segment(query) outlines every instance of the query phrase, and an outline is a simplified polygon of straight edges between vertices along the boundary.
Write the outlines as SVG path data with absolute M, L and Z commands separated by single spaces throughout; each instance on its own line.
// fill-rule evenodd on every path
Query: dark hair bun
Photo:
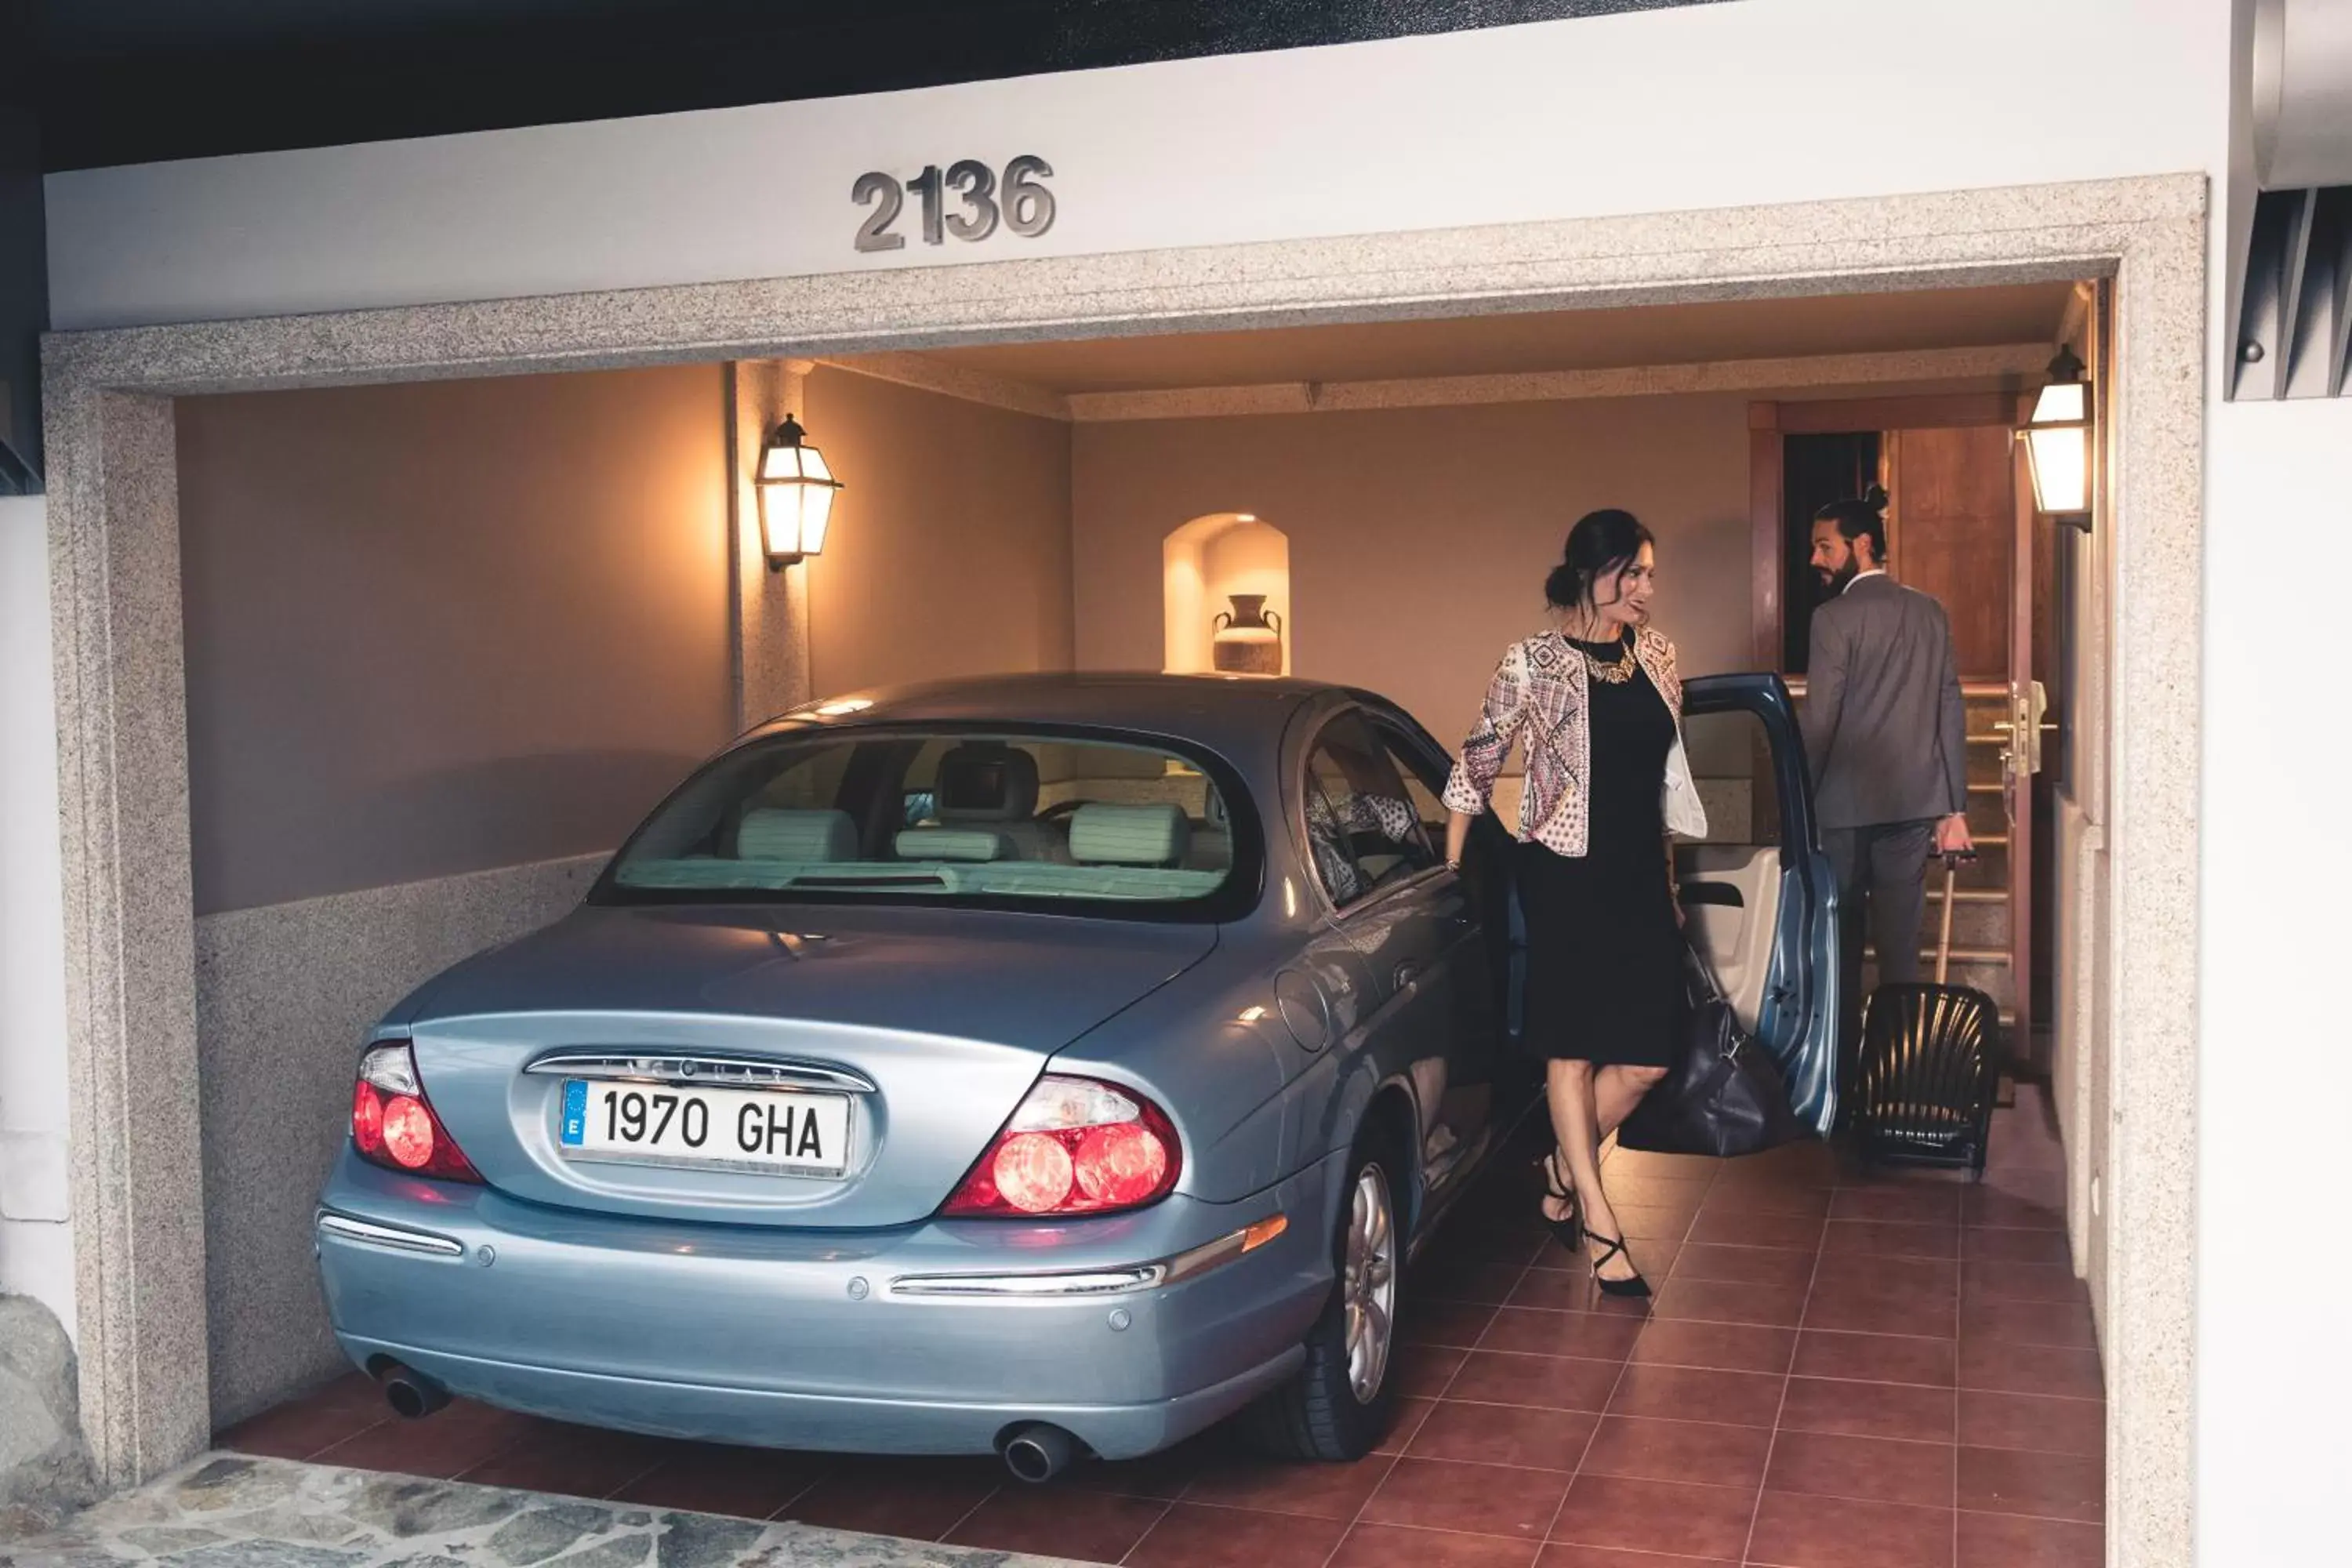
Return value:
M 1547 577 L 1545 588 L 1548 604 L 1561 609 L 1575 608 L 1590 601 L 1596 578 L 1633 563 L 1643 546 L 1654 544 L 1651 531 L 1631 512 L 1619 509 L 1604 509 L 1587 513 L 1571 528 L 1563 551 L 1563 560 Z
M 1883 512 L 1889 501 L 1888 492 L 1880 484 L 1874 482 L 1866 487 L 1861 498 L 1863 503 L 1875 510 Z

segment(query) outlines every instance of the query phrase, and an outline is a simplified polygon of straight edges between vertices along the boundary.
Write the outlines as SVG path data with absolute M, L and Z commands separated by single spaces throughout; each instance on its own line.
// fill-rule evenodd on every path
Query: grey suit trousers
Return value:
M 1831 860 L 1838 886 L 1843 1008 L 1838 1037 L 1841 1091 L 1851 1086 L 1859 1048 L 1863 1001 L 1861 976 L 1865 922 L 1875 952 L 1880 983 L 1909 983 L 1918 979 L 1926 868 L 1935 847 L 1936 821 L 1926 820 L 1822 830 L 1823 849 Z

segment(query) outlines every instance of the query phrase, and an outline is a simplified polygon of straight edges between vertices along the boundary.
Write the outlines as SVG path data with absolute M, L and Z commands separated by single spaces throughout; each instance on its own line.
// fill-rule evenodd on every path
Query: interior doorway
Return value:
M 2067 754 L 2067 664 L 2077 644 L 2060 529 L 2039 521 L 2016 431 L 2030 413 L 2030 399 L 2003 391 L 1812 403 L 1754 403 L 1750 412 L 1757 656 L 1784 674 L 1801 700 L 1816 583 L 1807 563 L 1812 511 L 1876 484 L 1885 489 L 1889 563 L 1895 577 L 1937 599 L 1949 619 L 1967 712 L 1969 825 L 1979 855 L 1960 868 L 1951 898 L 1951 979 L 1990 994 L 2000 1008 L 2011 1074 L 2047 1083 L 2054 1059 L 2053 986 L 2058 925 L 2053 861 L 2054 802 L 2044 760 Z M 1927 931 L 1941 929 L 1944 891 L 1929 888 Z M 2066 331 L 2094 339 L 2095 322 L 2071 315 Z M 1865 949 L 1863 987 L 1874 985 L 1877 954 Z M 1769 603 L 1759 585 L 1776 584 L 1778 599 Z

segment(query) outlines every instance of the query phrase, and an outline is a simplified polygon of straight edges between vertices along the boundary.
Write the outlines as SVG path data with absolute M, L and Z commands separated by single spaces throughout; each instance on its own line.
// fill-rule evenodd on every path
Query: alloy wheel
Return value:
M 1343 1286 L 1345 1307 L 1345 1340 L 1350 1389 L 1360 1404 L 1370 1404 L 1381 1388 L 1391 1347 L 1397 1288 L 1396 1236 L 1389 1182 L 1378 1163 L 1368 1164 L 1360 1172 L 1353 1190 Z

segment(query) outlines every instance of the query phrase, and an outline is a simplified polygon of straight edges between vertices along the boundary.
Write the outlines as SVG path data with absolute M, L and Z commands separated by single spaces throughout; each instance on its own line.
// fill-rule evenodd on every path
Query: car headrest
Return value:
M 1027 821 L 1034 816 L 1040 789 L 1037 762 L 1029 752 L 999 744 L 965 744 L 949 751 L 940 761 L 936 787 L 938 816 L 945 824 Z
M 769 859 L 806 863 L 848 861 L 857 858 L 856 832 L 852 819 L 845 811 L 756 808 L 745 813 L 737 833 L 737 857 L 745 859 Z
M 985 829 L 920 826 L 901 830 L 895 838 L 896 854 L 903 859 L 969 862 L 988 862 L 1008 858 L 1012 847 L 1004 835 Z
M 1089 803 L 1079 807 L 1071 818 L 1068 844 L 1071 858 L 1081 865 L 1162 866 L 1181 861 L 1189 847 L 1191 825 L 1181 807 L 1174 803 L 1135 805 Z

